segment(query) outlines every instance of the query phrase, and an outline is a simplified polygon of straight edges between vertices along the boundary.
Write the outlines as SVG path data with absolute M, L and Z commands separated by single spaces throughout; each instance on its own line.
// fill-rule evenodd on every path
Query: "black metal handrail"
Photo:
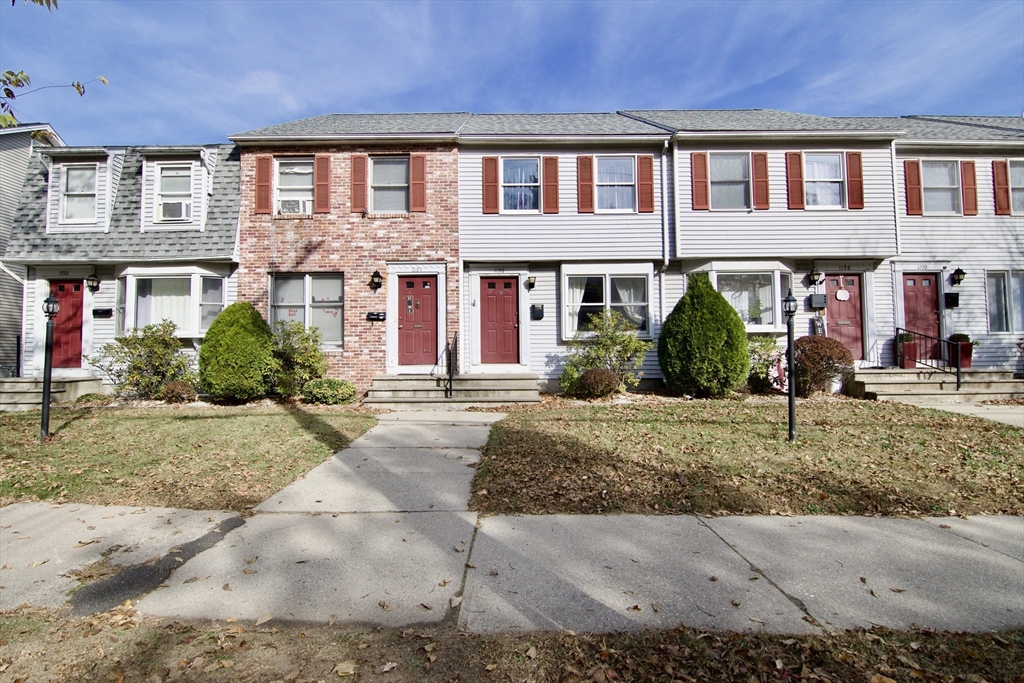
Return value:
M 452 399 L 454 395 L 454 378 L 457 373 L 459 336 L 455 333 L 451 341 L 446 347 L 447 376 L 445 382 L 445 398 Z
M 916 345 L 919 339 L 936 344 L 940 350 L 937 358 L 923 358 L 920 356 L 932 354 L 915 354 L 914 361 L 927 367 L 955 375 L 957 392 L 962 388 L 962 361 L 961 348 L 959 342 L 954 342 L 903 328 L 896 327 L 896 337 L 901 368 L 905 352 L 906 336 L 912 337 L 912 343 Z M 940 361 L 945 361 L 946 365 L 940 365 Z

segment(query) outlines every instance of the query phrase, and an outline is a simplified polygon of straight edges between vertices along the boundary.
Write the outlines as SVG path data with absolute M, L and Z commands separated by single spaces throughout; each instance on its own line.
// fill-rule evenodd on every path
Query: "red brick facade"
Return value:
M 365 393 L 374 375 L 385 373 L 387 322 L 366 321 L 367 312 L 387 311 L 389 319 L 395 314 L 387 309 L 389 262 L 445 262 L 447 340 L 459 329 L 458 161 L 455 146 L 362 147 L 335 146 L 320 148 L 243 149 L 241 161 L 239 236 L 238 300 L 251 302 L 266 318 L 269 313 L 268 290 L 271 273 L 344 273 L 344 349 L 327 351 L 330 368 L 327 375 L 352 381 Z M 374 155 L 422 153 L 426 155 L 426 211 L 378 216 L 351 212 L 351 157 L 353 153 Z M 256 157 L 330 155 L 330 212 L 298 218 L 256 213 Z M 385 277 L 385 285 L 375 292 L 367 284 L 375 269 Z

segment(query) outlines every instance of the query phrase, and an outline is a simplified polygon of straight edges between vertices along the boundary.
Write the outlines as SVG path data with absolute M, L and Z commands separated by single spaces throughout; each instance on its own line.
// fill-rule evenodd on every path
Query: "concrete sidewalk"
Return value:
M 59 607 L 77 582 L 68 572 L 105 557 L 132 567 L 115 578 L 99 581 L 74 594 L 70 602 L 79 612 L 111 608 L 127 597 L 140 598 L 137 608 L 148 615 L 173 618 L 264 620 L 397 626 L 439 622 L 454 611 L 461 630 L 478 633 L 563 629 L 596 632 L 689 626 L 719 630 L 808 633 L 862 626 L 982 630 L 1024 626 L 1024 518 L 991 516 L 921 520 L 847 517 L 726 517 L 610 515 L 495 516 L 481 519 L 467 510 L 471 479 L 496 413 L 406 413 L 382 415 L 378 424 L 349 447 L 264 502 L 245 520 L 227 513 L 24 503 L 0 510 L 0 610 L 26 603 Z
M 934 404 L 917 404 L 917 407 L 939 410 L 988 419 L 1024 429 L 1024 405 L 975 404 L 932 403 Z

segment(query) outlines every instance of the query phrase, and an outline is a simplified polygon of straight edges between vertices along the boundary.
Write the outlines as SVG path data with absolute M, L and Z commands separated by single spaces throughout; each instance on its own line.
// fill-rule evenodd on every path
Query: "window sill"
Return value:
M 99 224 L 95 223 L 75 224 L 60 224 L 51 227 L 48 231 L 50 233 L 66 233 L 89 232 L 103 232 L 106 230 L 105 226 Z
M 312 218 L 314 214 L 307 214 L 303 213 L 291 214 L 278 213 L 272 215 L 272 220 L 293 220 L 308 219 Z
M 635 214 L 638 212 L 634 209 L 595 209 L 594 213 L 598 215 L 604 214 L 621 215 L 626 215 Z
M 813 206 L 805 204 L 805 210 L 812 211 L 843 211 L 848 208 L 844 206 L 825 206 L 815 205 Z
M 755 209 L 746 207 L 740 208 L 713 208 L 707 209 L 711 212 L 718 213 L 740 213 L 753 214 Z
M 411 212 L 400 212 L 380 213 L 366 212 L 362 215 L 367 219 L 374 220 L 386 219 L 405 218 L 411 217 Z

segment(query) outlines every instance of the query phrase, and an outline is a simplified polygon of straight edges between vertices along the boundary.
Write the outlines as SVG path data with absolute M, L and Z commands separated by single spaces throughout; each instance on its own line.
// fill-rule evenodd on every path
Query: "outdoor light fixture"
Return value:
M 94 272 L 86 278 L 85 283 L 90 292 L 97 293 L 100 289 L 100 281 L 94 269 Z
M 526 288 L 531 291 L 534 289 L 536 282 L 536 277 L 531 276 L 526 279 Z
M 379 270 L 375 270 L 370 277 L 369 286 L 373 291 L 379 290 L 383 285 L 383 277 L 380 273 Z
M 40 441 L 44 442 L 48 435 L 52 369 L 54 319 L 60 311 L 60 303 L 51 291 L 50 295 L 44 300 L 42 309 L 47 319 L 45 337 L 44 362 L 44 373 L 40 435 Z
M 966 275 L 965 271 L 958 267 L 951 274 L 950 278 L 953 286 L 959 286 L 962 282 Z
M 823 275 L 816 267 L 812 267 L 812 268 L 808 275 L 809 281 L 812 286 L 818 284 L 822 281 Z
M 794 369 L 794 329 L 795 315 L 797 311 L 797 301 L 790 290 L 782 302 L 787 324 L 787 377 L 789 420 L 789 443 L 796 443 L 796 420 L 795 416 L 796 380 Z

